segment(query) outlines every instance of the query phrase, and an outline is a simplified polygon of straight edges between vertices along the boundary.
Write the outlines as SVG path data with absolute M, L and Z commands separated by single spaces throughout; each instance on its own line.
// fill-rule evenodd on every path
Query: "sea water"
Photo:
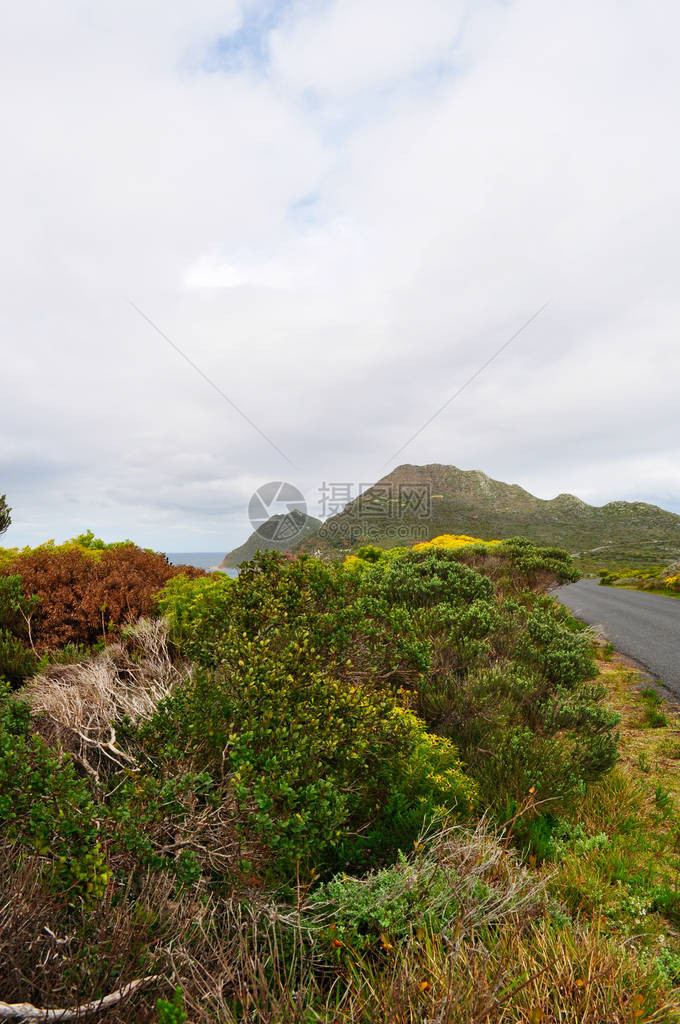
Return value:
M 224 552 L 174 552 L 165 554 L 172 565 L 189 565 L 208 570 L 216 569 L 224 557 Z M 238 576 L 238 570 L 231 568 L 225 568 L 219 570 L 233 577 Z

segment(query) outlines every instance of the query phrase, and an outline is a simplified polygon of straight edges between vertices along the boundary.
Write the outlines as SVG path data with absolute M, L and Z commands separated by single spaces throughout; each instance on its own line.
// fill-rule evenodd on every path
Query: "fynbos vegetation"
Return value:
M 112 1021 L 334 1022 L 674 1021 L 680 1019 L 680 949 L 672 929 L 679 914 L 674 886 L 673 795 L 660 789 L 650 806 L 639 784 L 617 766 L 620 713 L 613 705 L 613 670 L 600 674 L 593 638 L 544 592 L 551 584 L 578 576 L 567 554 L 519 539 L 491 544 L 443 539 L 412 550 L 362 548 L 343 564 L 261 553 L 237 577 L 180 573 L 135 547 L 85 549 L 86 545 L 10 555 L 2 569 L 4 629 L 32 662 L 6 670 L 0 708 L 0 1016 L 22 1019 L 17 1003 L 107 1014 Z M 655 866 L 644 862 L 643 839 L 658 843 Z M 78 598 L 67 602 L 67 573 Z
M 50 542 L 33 549 L 0 549 L 0 673 L 13 685 L 18 685 L 36 670 L 39 663 L 73 658 L 98 643 L 105 644 L 116 638 L 124 625 L 152 612 L 155 594 L 164 583 L 179 573 L 194 577 L 203 575 L 202 571 L 188 566 L 172 566 L 163 555 L 139 548 L 130 541 L 106 545 L 89 531 L 59 546 Z

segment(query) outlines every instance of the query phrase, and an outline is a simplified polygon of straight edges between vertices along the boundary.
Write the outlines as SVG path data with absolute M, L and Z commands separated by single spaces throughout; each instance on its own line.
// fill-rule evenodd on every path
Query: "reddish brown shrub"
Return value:
M 51 550 L 47 547 L 23 554 L 0 568 L 0 575 L 21 575 L 25 595 L 38 595 L 40 602 L 31 619 L 30 627 L 32 643 L 38 653 L 70 644 L 90 644 L 117 636 L 122 625 L 152 613 L 154 609 L 154 595 L 172 577 L 181 573 L 193 577 L 205 575 L 204 571 L 190 566 L 172 566 L 164 555 L 146 551 L 131 544 L 98 552 L 95 556 L 76 547 L 65 550 Z

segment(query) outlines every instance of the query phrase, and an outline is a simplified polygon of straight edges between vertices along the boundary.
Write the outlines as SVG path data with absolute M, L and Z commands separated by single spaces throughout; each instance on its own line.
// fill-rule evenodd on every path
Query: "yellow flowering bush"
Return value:
M 651 567 L 644 569 L 627 569 L 604 571 L 600 572 L 600 583 L 604 585 L 643 590 L 673 595 L 680 593 L 680 573 L 676 573 L 677 562 L 665 568 L 657 567 Z
M 434 547 L 442 548 L 450 550 L 480 544 L 489 545 L 500 544 L 501 540 L 486 540 L 465 535 L 461 535 L 443 534 L 429 541 L 416 544 L 412 549 L 416 551 L 428 549 Z
M 424 813 L 435 809 L 450 813 L 454 808 L 460 813 L 473 810 L 477 800 L 477 786 L 471 777 L 466 774 L 456 746 L 450 739 L 426 731 L 421 720 L 411 712 L 399 708 L 394 712 L 410 719 L 413 735 L 419 737 L 408 768 L 403 788 L 421 802 Z

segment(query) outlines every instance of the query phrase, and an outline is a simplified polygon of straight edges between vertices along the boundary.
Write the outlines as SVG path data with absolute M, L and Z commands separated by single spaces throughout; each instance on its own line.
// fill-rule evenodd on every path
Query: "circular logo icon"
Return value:
M 284 481 L 272 481 L 259 487 L 251 497 L 248 508 L 249 519 L 255 532 L 273 546 L 284 547 L 299 536 L 305 527 L 307 507 L 304 495 L 293 485 Z

